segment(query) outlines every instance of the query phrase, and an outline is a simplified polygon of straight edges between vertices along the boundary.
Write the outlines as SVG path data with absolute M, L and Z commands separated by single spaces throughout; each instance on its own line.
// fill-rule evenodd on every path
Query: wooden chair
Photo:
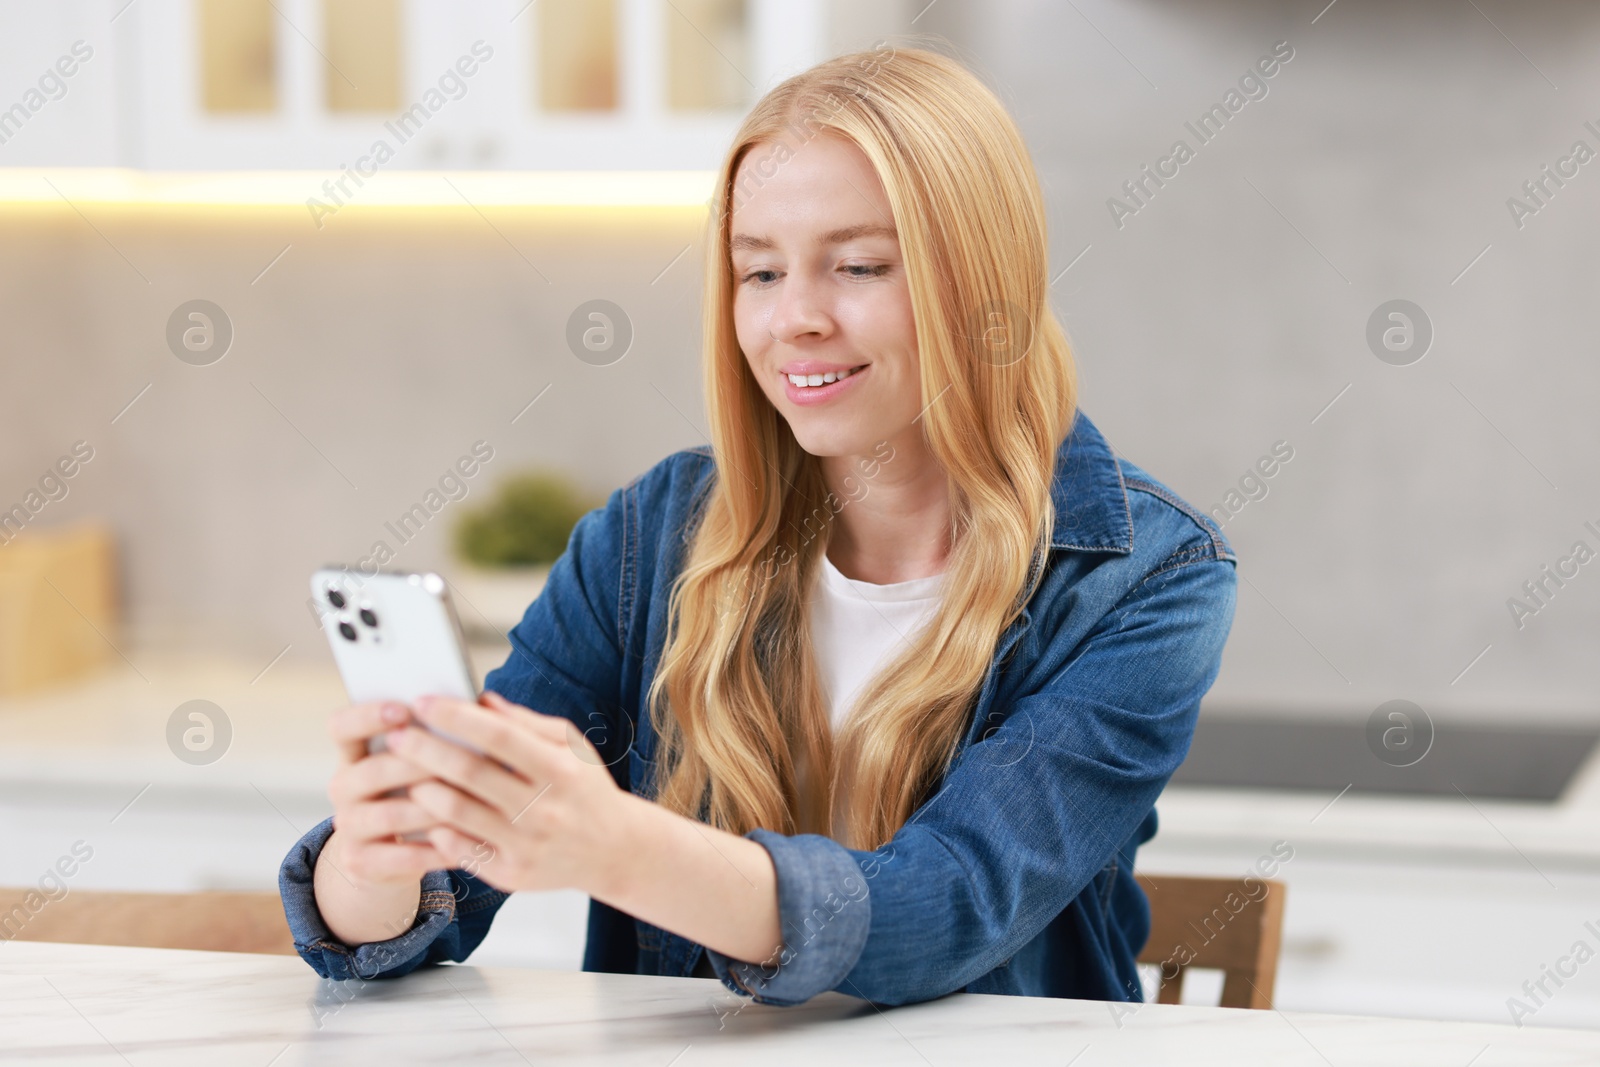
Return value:
M 1225 974 L 1220 1007 L 1271 1009 L 1281 939 L 1286 885 L 1278 880 L 1263 879 L 1201 878 L 1137 873 L 1137 877 L 1150 902 L 1152 922 L 1150 936 L 1137 961 L 1161 968 L 1158 1003 L 1179 1004 L 1185 972 L 1191 967 L 1221 970 Z
M 48 900 L 32 888 L 0 888 L 0 941 L 11 940 L 279 954 L 294 954 L 293 942 L 279 894 L 271 892 L 110 892 L 75 889 L 57 900 Z

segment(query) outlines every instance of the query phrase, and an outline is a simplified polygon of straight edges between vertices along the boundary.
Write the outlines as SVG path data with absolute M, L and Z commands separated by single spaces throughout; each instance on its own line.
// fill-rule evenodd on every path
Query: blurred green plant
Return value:
M 578 520 L 594 506 L 564 475 L 549 471 L 534 470 L 510 476 L 498 485 L 495 496 L 480 507 L 464 513 L 455 529 L 457 554 L 465 561 L 483 567 L 521 566 L 553 563 L 561 555 Z

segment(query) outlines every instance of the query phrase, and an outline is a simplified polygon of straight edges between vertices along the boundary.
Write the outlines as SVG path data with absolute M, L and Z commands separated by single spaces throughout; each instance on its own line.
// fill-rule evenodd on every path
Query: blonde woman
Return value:
M 329 787 L 336 814 L 295 845 L 280 875 L 298 951 L 325 977 L 389 977 L 473 951 L 509 892 L 574 887 L 592 897 L 585 969 L 715 978 L 764 1003 L 792 1005 L 829 989 L 891 1005 L 959 991 L 1140 1000 L 1135 958 L 1149 932 L 1148 904 L 1131 874 L 1136 848 L 1155 833 L 1154 801 L 1187 751 L 1201 698 L 1215 678 L 1235 603 L 1234 555 L 1210 520 L 1112 450 L 1077 405 L 1071 350 L 1048 304 L 1046 220 L 1036 177 L 1016 127 L 994 96 L 961 65 L 928 51 L 880 49 L 825 62 L 770 91 L 745 120 L 719 174 L 704 277 L 704 383 L 713 444 L 672 454 L 582 519 L 477 705 L 428 697 L 413 707 L 354 705 L 331 721 L 343 760 Z M 422 729 L 437 726 L 493 754 L 485 759 Z M 390 751 L 366 756 L 366 738 L 385 731 Z

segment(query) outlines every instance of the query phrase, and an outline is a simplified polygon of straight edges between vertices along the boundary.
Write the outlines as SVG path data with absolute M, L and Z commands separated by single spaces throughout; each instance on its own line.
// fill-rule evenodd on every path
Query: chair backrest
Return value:
M 1161 874 L 1153 876 L 1141 872 L 1136 875 L 1149 900 L 1152 920 L 1150 936 L 1137 961 L 1160 966 L 1159 1003 L 1179 1004 L 1185 972 L 1191 967 L 1221 970 L 1225 974 L 1220 1006 L 1243 1008 L 1271 1008 L 1281 939 L 1286 885 L 1280 881 L 1255 878 L 1203 878 Z
M 223 891 L 180 893 L 140 892 L 111 892 L 75 889 L 53 900 L 35 888 L 0 888 L 0 940 L 15 940 L 281 954 L 295 953 L 280 896 L 272 892 L 237 892 Z

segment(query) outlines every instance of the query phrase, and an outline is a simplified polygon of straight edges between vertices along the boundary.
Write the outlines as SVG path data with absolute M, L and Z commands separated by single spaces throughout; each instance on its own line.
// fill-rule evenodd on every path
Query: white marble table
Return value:
M 765 1008 L 730 996 L 715 981 L 451 966 L 420 971 L 402 979 L 367 983 L 325 983 L 295 957 L 9 942 L 0 944 L 0 1062 L 111 1064 L 220 1064 L 283 1067 L 307 1063 L 444 1064 L 538 1064 L 561 1062 L 678 1067 L 712 1063 L 766 1066 L 779 1063 L 966 1064 L 1142 1065 L 1395 1065 L 1399 1067 L 1523 1067 L 1600 1064 L 1600 1032 L 1210 1008 L 962 995 L 924 1004 L 886 1010 L 833 993 L 794 1009 Z

